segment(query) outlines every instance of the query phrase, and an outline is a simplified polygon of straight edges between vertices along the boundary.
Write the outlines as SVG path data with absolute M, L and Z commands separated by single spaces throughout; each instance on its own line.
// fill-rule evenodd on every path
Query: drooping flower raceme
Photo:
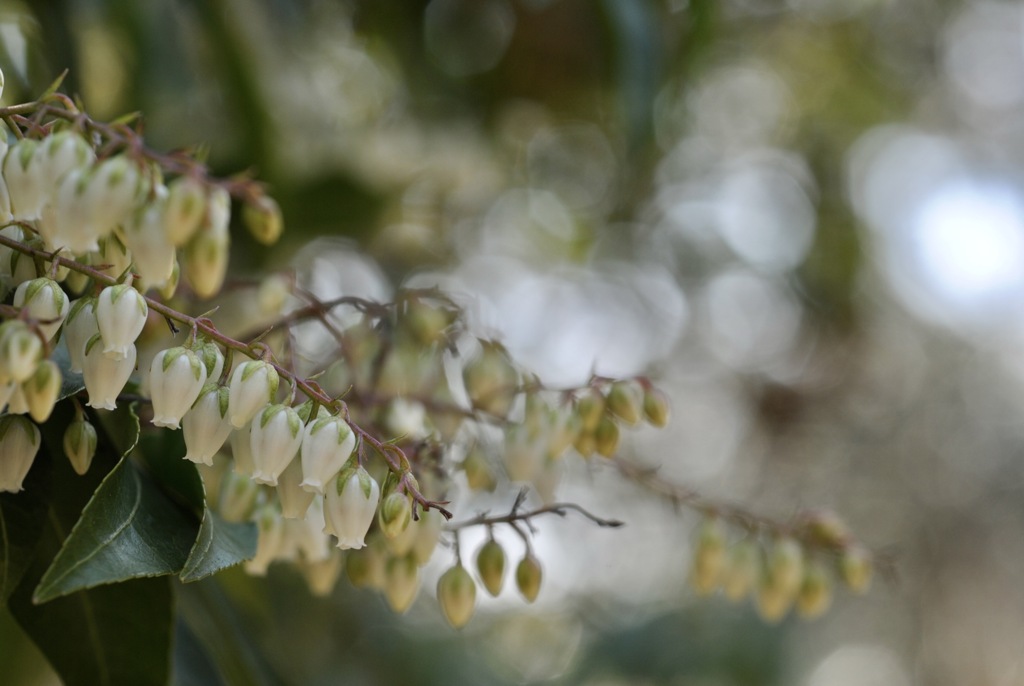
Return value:
M 253 418 L 250 435 L 250 446 L 254 469 L 252 477 L 256 482 L 276 486 L 278 477 L 295 457 L 301 445 L 303 436 L 302 423 L 298 413 L 291 407 L 280 404 L 274 404 L 266 407 Z
M 157 353 L 152 362 L 150 372 L 150 392 L 154 414 L 153 425 L 175 429 L 179 428 L 181 419 L 195 402 L 206 381 L 206 369 L 198 355 L 188 348 L 179 346 Z
M 41 437 L 39 430 L 29 419 L 20 416 L 6 415 L 0 418 L 0 492 L 19 492 L 22 488 L 22 483 L 30 468 L 40 447 Z
M 103 289 L 99 296 L 96 307 L 96 318 L 99 332 L 103 342 L 103 353 L 116 359 L 126 356 L 143 329 L 148 315 L 148 306 L 143 296 L 129 284 L 117 284 Z
M 338 539 L 337 546 L 342 549 L 359 549 L 365 546 L 365 536 L 373 520 L 380 496 L 380 487 L 362 466 L 359 466 L 351 459 L 327 490 L 325 497 L 324 508 L 325 523 L 324 532 L 333 535 Z
M 116 359 L 104 354 L 100 335 L 96 334 L 86 345 L 83 372 L 84 381 L 89 397 L 88 405 L 94 408 L 111 410 L 116 409 L 116 399 L 127 382 L 135 366 L 136 356 L 136 348 L 134 344 L 130 344 L 124 357 Z
M 181 422 L 187 451 L 184 458 L 196 463 L 213 466 L 213 457 L 226 441 L 232 429 L 227 417 L 228 401 L 228 388 L 211 383 L 205 386 L 191 409 L 186 412 Z
M 306 490 L 323 495 L 325 487 L 341 469 L 352 453 L 355 446 L 355 434 L 344 420 L 337 416 L 318 419 L 305 427 L 301 447 L 301 461 L 303 477 L 302 486 Z
M 261 409 L 272 401 L 279 385 L 279 377 L 275 368 L 264 360 L 253 360 L 241 364 L 233 371 L 229 386 L 229 416 L 232 426 L 239 429 L 252 419 Z

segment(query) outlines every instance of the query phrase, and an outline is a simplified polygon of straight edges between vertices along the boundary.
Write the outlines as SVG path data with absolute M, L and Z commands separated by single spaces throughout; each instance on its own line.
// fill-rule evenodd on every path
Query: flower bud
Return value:
M 65 431 L 63 438 L 63 449 L 75 472 L 80 475 L 84 475 L 88 471 L 96 451 L 97 441 L 97 432 L 90 422 L 82 418 L 71 422 Z
M 476 558 L 476 562 L 478 574 L 485 588 L 492 597 L 497 597 L 501 591 L 504 579 L 506 557 L 503 548 L 491 537 L 480 549 Z
M 468 452 L 461 466 L 466 475 L 469 488 L 474 491 L 480 491 L 493 492 L 497 485 L 495 474 L 490 462 L 479 445 L 475 444 Z
M 110 265 L 103 271 L 111 276 L 117 278 L 124 274 L 131 268 L 134 258 L 134 254 L 116 234 L 111 234 L 99 241 L 98 261 L 102 265 Z M 143 288 L 142 293 L 147 289 Z
M 261 196 L 255 200 L 244 205 L 242 212 L 242 219 L 250 233 L 256 241 L 265 245 L 271 245 L 277 242 L 283 230 L 283 222 L 281 210 L 277 202 L 269 196 Z
M 420 439 L 426 437 L 428 433 L 426 426 L 426 410 L 422 403 L 398 397 L 392 400 L 388 406 L 385 421 L 388 430 L 394 435 L 407 437 L 411 439 Z
M 186 244 L 199 227 L 206 212 L 206 189 L 197 178 L 188 175 L 178 177 L 169 183 L 165 209 L 162 214 L 162 227 L 165 237 L 172 245 L 180 247 Z
M 316 494 L 301 487 L 303 477 L 301 461 L 293 459 L 279 476 L 277 486 L 277 493 L 281 506 L 282 515 L 289 519 L 305 519 L 310 510 L 310 506 L 313 501 L 321 502 L 319 509 L 323 520 L 321 500 L 316 498 Z M 317 533 L 322 535 L 324 523 L 321 523 Z
M 782 620 L 788 612 L 794 602 L 794 593 L 781 588 L 772 581 L 770 574 L 766 571 L 762 576 L 755 599 L 758 613 L 765 622 L 776 623 Z
M 14 415 L 24 415 L 29 413 L 29 406 L 24 392 L 22 384 L 14 384 L 14 389 L 8 399 L 7 413 Z
M 20 390 L 20 384 L 12 380 L 9 380 L 5 382 L 0 382 L 0 414 L 2 414 L 7 407 L 9 402 L 13 397 L 16 391 Z
M 583 458 L 588 459 L 593 455 L 597 448 L 596 434 L 594 430 L 584 430 L 580 429 L 573 442 L 573 446 L 577 453 Z
M 532 440 L 526 427 L 515 425 L 506 430 L 505 443 L 502 458 L 506 473 L 511 481 L 531 481 L 539 472 L 542 466 L 543 455 L 542 440 Z
M 71 303 L 70 309 L 63 328 L 63 335 L 70 358 L 70 370 L 77 373 L 81 373 L 83 369 L 85 344 L 94 336 L 99 333 L 95 312 L 96 299 L 92 297 L 82 297 Z
M 394 612 L 404 614 L 409 608 L 417 596 L 419 588 L 419 579 L 418 568 L 414 560 L 410 555 L 388 559 L 385 569 L 385 583 L 384 592 L 389 605 Z
M 269 316 L 281 314 L 292 293 L 291 281 L 287 276 L 280 274 L 274 274 L 262 280 L 257 290 L 256 298 L 260 313 Z
M 542 579 L 542 570 L 539 562 L 529 551 L 518 565 L 516 571 L 516 580 L 517 588 L 529 604 L 534 602 L 539 593 Z
M 302 424 L 297 412 L 292 408 L 283 404 L 276 404 L 267 406 L 253 418 L 250 433 L 250 447 L 254 466 L 253 479 L 259 483 L 276 486 L 279 475 L 295 457 L 301 445 L 303 435 Z
M 722 588 L 725 595 L 729 600 L 736 602 L 747 596 L 754 588 L 761 577 L 761 553 L 756 543 L 749 539 L 743 539 L 735 544 L 729 554 L 722 580 Z
M 655 427 L 662 428 L 668 424 L 670 413 L 670 408 L 668 400 L 664 394 L 657 389 L 650 387 L 645 390 L 643 400 L 643 411 L 644 417 L 648 423 Z
M 468 571 L 461 564 L 457 564 L 445 572 L 438 580 L 437 595 L 440 606 L 447 621 L 454 628 L 458 629 L 467 624 L 475 611 L 476 585 Z
M 342 571 L 343 561 L 342 554 L 337 549 L 333 549 L 327 557 L 321 560 L 307 561 L 300 565 L 300 569 L 312 594 L 318 597 L 326 597 L 332 592 Z
M 159 288 L 159 293 L 164 300 L 170 300 L 175 296 L 180 280 L 180 268 L 178 259 L 176 254 L 174 255 L 171 274 L 165 284 Z
M 339 417 L 329 417 L 318 419 L 306 425 L 301 442 L 301 468 L 303 476 L 302 488 L 323 495 L 325 487 L 342 468 L 351 455 L 356 443 L 355 435 L 347 423 Z
M 593 432 L 597 428 L 604 413 L 605 405 L 604 397 L 595 391 L 591 391 L 577 401 L 575 409 L 576 414 L 579 418 L 583 432 Z
M 95 162 L 95 154 L 88 142 L 78 131 L 68 129 L 52 134 L 43 140 L 36 149 L 34 162 L 38 167 L 37 171 L 42 181 L 44 196 L 51 197 L 56 184 L 62 177 L 73 169 L 89 167 Z
M 796 593 L 802 582 L 804 574 L 804 554 L 801 545 L 791 537 L 784 536 L 774 542 L 768 557 L 768 572 L 772 583 L 791 595 Z
M 193 348 L 194 352 L 199 355 L 206 369 L 208 382 L 216 382 L 221 376 L 225 361 L 224 355 L 217 344 L 209 340 L 204 340 L 201 344 Z
M 394 538 L 404 531 L 411 521 L 412 509 L 411 499 L 407 494 L 396 492 L 391 493 L 383 499 L 380 508 L 378 520 L 380 529 L 386 538 Z
M 153 425 L 178 430 L 182 418 L 196 401 L 206 381 L 206 370 L 199 357 L 191 350 L 180 346 L 158 352 L 151 363 L 149 388 L 153 410 Z
M 420 517 L 416 531 L 416 536 L 412 546 L 412 554 L 418 565 L 422 566 L 429 562 L 438 543 L 443 529 L 443 519 L 441 514 L 435 510 L 425 510 L 420 513 Z
M 261 408 L 272 402 L 278 388 L 279 377 L 275 368 L 264 360 L 252 360 L 239 365 L 233 371 L 229 387 L 229 416 L 232 426 L 239 429 L 252 419 Z
M 805 619 L 813 619 L 822 615 L 831 606 L 832 594 L 832 580 L 828 572 L 819 561 L 811 560 L 806 566 L 802 583 L 796 599 L 796 606 L 798 614 Z
M 137 209 L 124 224 L 123 234 L 126 245 L 140 278 L 140 291 L 145 292 L 152 288 L 162 289 L 171 280 L 176 263 L 175 248 L 165 234 L 163 223 L 163 213 L 166 203 L 156 200 Z M 106 239 L 108 243 L 116 237 L 111 236 Z M 123 272 L 115 271 L 117 275 Z
M 506 416 L 511 407 L 518 386 L 518 375 L 504 350 L 497 344 L 481 341 L 483 349 L 480 354 L 469 362 L 464 369 L 463 376 L 468 395 L 473 406 L 498 416 Z
M 211 383 L 203 388 L 193 406 L 184 415 L 181 421 L 186 449 L 184 459 L 212 466 L 212 458 L 221 448 L 231 432 L 232 428 L 227 418 L 228 400 L 228 388 Z
M 136 349 L 133 343 L 129 345 L 126 356 L 115 359 L 104 354 L 100 334 L 96 334 L 86 345 L 83 372 L 84 381 L 89 397 L 88 405 L 94 408 L 111 410 L 116 409 L 116 400 L 134 370 L 136 358 Z
M 68 172 L 55 185 L 55 190 L 47 203 L 43 205 L 37 225 L 40 234 L 49 250 L 63 248 L 74 254 L 79 254 L 99 251 L 99 239 L 110 233 L 101 231 L 94 221 L 86 192 L 89 179 L 91 175 L 91 168 L 77 168 Z
M 40 362 L 32 376 L 22 384 L 22 390 L 24 394 L 30 416 L 38 423 L 43 423 L 48 419 L 56 403 L 62 384 L 62 377 L 59 366 L 51 360 L 47 359 Z
M 871 552 L 859 545 L 850 545 L 844 550 L 840 559 L 840 570 L 843 580 L 849 589 L 856 593 L 866 593 L 870 587 L 873 574 L 873 562 Z
M 602 456 L 606 458 L 612 458 L 618 449 L 620 438 L 620 434 L 617 423 L 609 416 L 603 416 L 594 433 L 595 451 Z
M 38 327 L 47 340 L 52 340 L 69 312 L 69 300 L 58 283 L 48 278 L 37 278 L 20 284 L 15 293 L 13 302 L 14 306 L 27 310 L 30 316 L 39 322 Z
M 223 477 L 220 494 L 218 501 L 221 516 L 228 522 L 240 522 L 245 521 L 249 518 L 255 507 L 260 493 L 259 486 L 247 476 L 237 474 L 230 472 Z
M 14 381 L 20 384 L 31 377 L 43 356 L 43 344 L 39 336 L 28 327 L 24 322 L 17 320 L 9 320 L 0 325 L 0 381 Z
M 8 492 L 15 493 L 21 491 L 23 481 L 30 469 L 41 444 L 41 436 L 38 428 L 29 420 L 20 416 L 5 415 L 0 418 L 0 488 L 0 492 Z
M 378 485 L 362 467 L 355 464 L 354 460 L 350 460 L 348 465 L 339 474 L 333 486 L 327 490 L 325 497 L 325 533 L 330 533 L 338 538 L 338 547 L 342 549 L 361 548 L 365 545 L 364 539 L 373 519 L 380 496 L 380 489 Z
M 708 518 L 701 525 L 693 557 L 691 573 L 691 584 L 699 595 L 707 595 L 714 592 L 722 581 L 726 560 L 726 533 L 722 522 L 716 518 Z
M 126 356 L 143 329 L 148 316 L 148 306 L 143 296 L 128 283 L 105 287 L 98 297 L 95 311 L 98 328 L 103 341 L 103 353 L 115 359 L 120 359 Z
M 348 553 L 346 557 L 346 575 L 353 586 L 359 588 L 372 588 L 383 589 L 385 582 L 385 568 L 388 557 L 387 549 L 380 536 L 375 534 L 368 543 L 365 548 Z
M 851 537 L 849 529 L 836 513 L 828 510 L 820 510 L 807 513 L 804 517 L 803 525 L 808 536 L 815 541 L 827 547 L 836 547 L 845 545 L 850 541 Z
M 206 215 L 199 228 L 185 246 L 185 277 L 198 297 L 207 299 L 219 292 L 226 274 L 230 241 L 228 226 L 228 220 L 230 213 L 230 199 L 226 192 L 221 189 L 215 189 L 210 195 Z
M 626 381 L 618 381 L 613 383 L 606 397 L 606 406 L 609 411 L 629 425 L 634 426 L 639 423 L 642 410 L 642 397 L 637 387 L 634 383 Z

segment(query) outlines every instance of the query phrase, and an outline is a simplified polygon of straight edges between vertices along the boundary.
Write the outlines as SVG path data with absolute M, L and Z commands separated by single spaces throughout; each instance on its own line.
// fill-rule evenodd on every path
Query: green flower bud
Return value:
M 823 614 L 831 604 L 832 596 L 832 579 L 829 573 L 819 561 L 810 561 L 806 566 L 803 580 L 796 599 L 797 614 L 806 619 L 814 619 Z
M 581 433 L 594 431 L 597 427 L 603 415 L 605 407 L 605 401 L 603 397 L 595 391 L 588 394 L 581 398 L 577 401 L 575 411 L 580 420 L 583 431 Z
M 466 389 L 473 406 L 491 414 L 503 417 L 507 415 L 512 405 L 518 385 L 518 374 L 512 364 L 503 348 L 495 343 L 481 341 L 483 349 L 479 355 L 466 364 L 463 374 Z
M 455 565 L 444 573 L 439 579 L 437 589 L 438 600 L 445 618 L 452 627 L 458 629 L 467 624 L 475 611 L 476 585 L 468 571 L 461 565 Z
M 529 603 L 534 602 L 539 593 L 542 577 L 542 570 L 539 562 L 532 554 L 528 553 L 518 565 L 516 571 L 516 583 L 520 592 Z
M 573 441 L 573 447 L 579 455 L 586 459 L 590 458 L 597 449 L 597 442 L 594 430 L 581 429 Z
M 256 241 L 265 245 L 271 245 L 277 242 L 283 230 L 283 219 L 279 205 L 274 199 L 268 196 L 263 196 L 245 204 L 242 211 L 242 219 L 250 233 Z
M 761 553 L 757 544 L 748 538 L 736 543 L 730 551 L 722 580 L 722 587 L 724 595 L 731 601 L 736 602 L 744 598 L 753 590 L 761 576 Z
M 840 560 L 840 570 L 843 580 L 849 589 L 856 593 L 866 593 L 870 587 L 873 574 L 873 560 L 870 551 L 859 545 L 851 545 L 845 549 Z
M 32 376 L 23 383 L 22 387 L 28 407 L 29 414 L 37 423 L 43 423 L 48 419 L 56 403 L 62 384 L 62 377 L 59 366 L 51 360 L 47 359 L 40 362 Z
M 593 435 L 596 452 L 604 457 L 609 458 L 613 457 L 617 450 L 619 445 L 620 435 L 618 427 L 614 420 L 607 416 L 603 416 Z
M 478 445 L 473 445 L 462 464 L 462 468 L 466 475 L 470 490 L 492 492 L 496 489 L 497 483 L 493 468 L 483 451 Z
M 708 595 L 717 589 L 722 580 L 726 564 L 726 531 L 721 521 L 716 518 L 709 518 L 704 521 L 700 528 L 693 557 L 691 572 L 691 584 L 699 595 Z
M 638 389 L 635 384 L 627 381 L 617 381 L 611 387 L 605 400 L 607 410 L 631 426 L 638 424 L 640 420 L 642 407 L 642 398 Z
M 402 614 L 407 611 L 417 596 L 419 588 L 419 581 L 418 568 L 412 556 L 407 555 L 400 557 L 392 557 L 386 564 L 384 593 L 389 605 L 394 612 Z
M 411 521 L 412 511 L 412 506 L 410 497 L 403 493 L 393 492 L 382 500 L 379 511 L 378 522 L 382 533 L 388 538 L 394 538 L 404 531 Z
M 652 387 L 646 389 L 643 398 L 643 414 L 647 422 L 656 427 L 661 428 L 667 425 L 670 415 L 670 408 L 667 397 L 659 390 Z
M 506 561 L 506 556 L 501 546 L 493 539 L 489 539 L 480 549 L 476 558 L 477 570 L 480 578 L 485 588 L 491 596 L 495 597 L 499 595 L 503 584 Z

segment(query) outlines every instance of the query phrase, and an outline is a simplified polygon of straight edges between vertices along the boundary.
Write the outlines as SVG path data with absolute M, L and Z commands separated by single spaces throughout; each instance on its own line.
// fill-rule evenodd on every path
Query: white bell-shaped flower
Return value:
M 46 336 L 47 340 L 52 340 L 63 322 L 69 311 L 70 304 L 67 296 L 56 281 L 43 277 L 24 282 L 17 287 L 13 302 L 14 306 L 26 309 L 32 318 L 40 322 L 39 329 Z
M 259 483 L 276 486 L 278 477 L 295 457 L 301 445 L 303 433 L 301 420 L 297 412 L 291 407 L 282 404 L 268 405 L 253 418 L 250 433 L 250 447 L 254 466 L 253 479 Z
M 16 384 L 14 390 L 9 399 L 7 409 L 8 414 L 17 415 L 24 415 L 29 413 L 29 406 L 27 398 L 25 394 L 23 384 Z
M 19 384 L 12 380 L 8 380 L 8 381 L 0 383 L 0 413 L 3 413 L 15 392 L 19 388 Z
M 56 403 L 62 384 L 62 376 L 59 366 L 51 360 L 47 359 L 40 362 L 32 376 L 21 385 L 30 416 L 38 423 L 43 423 L 48 419 Z
M 23 254 L 4 245 L 0 245 L 0 278 L 6 282 L 6 287 L 10 287 L 8 280 L 12 275 L 12 261 L 14 256 Z M 6 226 L 0 230 L 0 236 L 20 242 L 25 242 L 25 236 L 21 226 Z M 10 221 L 10 218 L 4 219 L 0 215 L 0 218 L 3 222 Z
M 357 465 L 354 460 L 350 460 L 327 490 L 324 501 L 325 531 L 338 539 L 337 546 L 342 549 L 359 549 L 365 547 L 365 536 L 373 520 L 380 497 L 380 487 L 363 467 Z
M 143 296 L 128 283 L 105 287 L 98 297 L 95 311 L 98 329 L 103 341 L 102 352 L 116 359 L 127 355 L 144 327 L 148 314 L 148 306 Z
M 91 222 L 99 231 L 101 237 L 107 235 L 117 227 L 126 221 L 135 209 L 146 188 L 139 166 L 126 155 L 118 155 L 107 159 L 96 165 L 89 176 L 85 190 L 85 201 L 88 208 L 86 216 L 91 218 Z
M 282 515 L 289 519 L 304 519 L 315 497 L 314 493 L 301 487 L 303 477 L 301 461 L 293 459 L 279 476 L 277 486 L 277 493 L 281 506 Z
M 154 357 L 151 365 L 149 390 L 153 409 L 153 425 L 178 429 L 182 418 L 196 401 L 206 381 L 206 369 L 199 357 L 190 349 L 181 346 L 161 351 Z
M 84 381 L 89 397 L 88 405 L 94 408 L 111 410 L 116 409 L 116 400 L 134 370 L 136 359 L 136 348 L 134 344 L 130 344 L 124 357 L 116 359 L 105 354 L 100 336 L 98 333 L 86 344 L 83 368 Z
M 39 173 L 39 165 L 36 159 L 40 143 L 32 139 L 21 139 L 9 148 L 4 158 L 3 175 L 7 185 L 14 217 L 19 220 L 30 221 L 38 219 L 46 198 L 44 191 L 47 184 L 54 183 L 49 179 L 43 179 Z
M 162 215 L 162 226 L 165 237 L 174 246 L 182 246 L 186 244 L 199 227 L 207 210 L 207 191 L 203 184 L 195 177 L 186 175 L 177 178 L 168 184 L 168 196 L 165 210 Z
M 258 532 L 257 549 L 254 557 L 243 564 L 247 574 L 264 577 L 270 564 L 280 556 L 285 540 L 285 525 L 280 513 L 274 505 L 268 504 L 259 508 L 254 517 Z
M 93 149 L 81 134 L 73 130 L 65 130 L 51 135 L 44 139 L 37 148 L 33 163 L 38 167 L 37 172 L 43 183 L 42 188 L 44 203 L 52 198 L 58 182 L 69 172 L 77 168 L 86 168 L 92 166 L 96 158 Z
M 218 499 L 219 512 L 224 519 L 229 522 L 239 522 L 246 521 L 251 515 L 259 500 L 260 492 L 260 487 L 247 476 L 228 472 L 223 478 Z
M 21 491 L 23 481 L 30 469 L 41 444 L 41 435 L 36 425 L 26 418 L 20 416 L 6 415 L 0 418 L 0 488 L 0 492 L 10 492 L 15 493 Z
M 37 333 L 31 330 L 27 324 L 19 320 L 9 320 L 0 325 L 0 382 L 13 381 L 17 383 L 22 383 L 32 375 L 43 356 L 44 348 L 42 341 Z
M 241 428 L 233 430 L 230 434 L 229 439 L 233 461 L 233 473 L 250 478 L 255 470 L 255 466 L 253 462 L 251 448 L 251 423 L 248 423 Z
M 326 559 L 330 556 L 332 550 L 329 537 L 323 531 L 325 524 L 322 498 L 314 498 L 313 502 L 307 510 L 305 517 L 299 520 L 294 520 L 295 529 L 293 534 L 296 540 L 296 546 L 301 557 L 308 562 L 314 562 Z
M 99 264 L 109 265 L 105 270 L 108 275 L 115 277 L 119 277 L 131 267 L 134 257 L 131 250 L 121 240 L 116 234 L 110 234 L 99 241 Z
M 228 400 L 228 389 L 211 382 L 203 388 L 191 409 L 186 412 L 181 422 L 187 451 L 184 458 L 198 464 L 213 465 L 213 458 L 223 445 L 231 432 L 232 428 L 227 418 Z
M 95 312 L 96 298 L 89 296 L 72 301 L 71 306 L 62 331 L 64 340 L 69 354 L 71 371 L 81 373 L 83 368 L 85 346 L 89 339 L 99 333 Z
M 217 381 L 221 376 L 225 361 L 224 355 L 217 344 L 212 341 L 206 340 L 199 344 L 195 349 L 207 370 L 207 379 L 210 381 Z
M 98 241 L 103 236 L 93 220 L 86 193 L 88 181 L 91 171 L 90 167 L 70 170 L 57 184 L 50 200 L 44 206 L 37 225 L 39 232 L 49 249 L 65 248 L 75 254 L 99 251 Z
M 142 284 L 140 288 L 144 292 L 152 288 L 162 289 L 171 280 L 175 265 L 175 248 L 167 238 L 163 226 L 163 216 L 166 206 L 166 200 L 156 199 L 139 208 L 124 225 L 123 235 L 133 259 Z
M 239 365 L 233 370 L 229 386 L 229 416 L 232 426 L 239 429 L 252 419 L 263 407 L 272 402 L 279 383 L 279 376 L 275 368 L 264 360 L 252 360 Z
M 347 423 L 339 417 L 325 417 L 310 423 L 304 429 L 301 447 L 301 460 L 303 479 L 302 488 L 322 495 L 326 486 L 341 469 L 351 455 L 356 443 L 355 435 Z
M 332 592 L 343 569 L 343 558 L 341 552 L 336 549 L 331 549 L 327 558 L 316 562 L 304 562 L 300 564 L 299 568 L 303 575 L 312 594 L 318 597 L 326 597 Z

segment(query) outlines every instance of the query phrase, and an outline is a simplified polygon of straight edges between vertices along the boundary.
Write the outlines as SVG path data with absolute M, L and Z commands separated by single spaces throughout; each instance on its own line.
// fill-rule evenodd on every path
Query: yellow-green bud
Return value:
M 271 245 L 277 242 L 283 230 L 283 219 L 279 205 L 274 199 L 268 196 L 263 196 L 245 204 L 242 211 L 242 219 L 253 238 L 264 245 Z
M 741 600 L 749 594 L 758 582 L 761 576 L 761 553 L 756 543 L 748 538 L 735 543 L 729 554 L 722 581 L 723 592 L 728 599 L 734 602 Z
M 581 422 L 582 429 L 581 433 L 587 432 L 591 432 L 596 429 L 603 415 L 605 406 L 604 398 L 596 392 L 592 392 L 579 399 L 576 405 L 575 411 Z
M 631 426 L 638 424 L 641 418 L 642 400 L 639 390 L 634 383 L 619 380 L 612 385 L 606 398 L 606 408 L 614 415 L 618 417 Z
M 437 597 L 443 613 L 450 625 L 457 629 L 467 624 L 475 611 L 476 585 L 468 571 L 461 565 L 456 565 L 445 572 L 439 579 L 437 589 Z
M 619 447 L 620 433 L 617 424 L 610 416 L 603 416 L 593 435 L 596 452 L 604 457 L 609 458 L 613 457 Z
M 518 384 L 518 375 L 503 348 L 496 344 L 481 341 L 483 348 L 482 353 L 467 363 L 463 373 L 466 389 L 473 406 L 498 416 L 506 416 L 511 407 Z
M 383 590 L 386 584 L 386 564 L 389 557 L 386 542 L 380 534 L 376 532 L 367 537 L 366 546 L 360 549 L 353 549 L 346 554 L 346 573 L 353 586 L 378 589 Z
M 756 597 L 756 606 L 759 614 L 765 622 L 776 623 L 782 620 L 788 612 L 794 600 L 794 593 L 781 588 L 772 582 L 769 574 L 765 572 L 759 585 Z
M 715 591 L 721 582 L 725 570 L 726 556 L 726 531 L 721 521 L 716 518 L 708 518 L 701 524 L 693 557 L 691 573 L 691 584 L 699 595 L 707 595 Z
M 667 397 L 660 391 L 656 388 L 650 387 L 645 390 L 643 400 L 643 414 L 647 422 L 656 427 L 661 428 L 667 425 L 670 415 L 670 408 Z
M 392 491 L 382 502 L 380 506 L 378 520 L 381 532 L 388 538 L 394 538 L 404 531 L 411 521 L 412 507 L 410 498 L 405 494 Z
M 403 325 L 415 340 L 421 344 L 428 345 L 439 340 L 451 322 L 451 315 L 444 309 L 415 300 L 408 303 L 402 321 Z
M 831 604 L 832 596 L 832 580 L 830 575 L 819 561 L 809 561 L 805 570 L 804 578 L 796 599 L 797 614 L 806 619 L 814 619 L 823 614 Z
M 411 555 L 390 558 L 386 564 L 384 592 L 390 607 L 395 612 L 401 614 L 407 611 L 418 594 L 419 586 L 418 567 Z
M 494 539 L 490 539 L 482 546 L 477 555 L 476 562 L 479 576 L 485 588 L 491 596 L 496 597 L 500 592 L 503 584 L 506 560 L 505 554 L 501 546 Z
M 94 427 L 83 418 L 70 423 L 65 431 L 63 438 L 63 449 L 77 475 L 83 475 L 88 471 L 96 451 L 97 441 L 97 433 Z
M 775 541 L 769 554 L 768 565 L 768 571 L 772 584 L 791 594 L 795 594 L 802 582 L 804 575 L 804 553 L 800 544 L 791 537 L 785 536 Z
M 466 475 L 468 484 L 471 490 L 493 492 L 497 486 L 497 482 L 492 465 L 478 445 L 474 445 L 469 451 L 463 463 L 462 467 Z
M 516 583 L 520 592 L 529 603 L 533 603 L 539 594 L 542 578 L 542 570 L 539 562 L 532 554 L 528 553 L 518 565 L 516 571 Z
M 597 442 L 594 430 L 581 429 L 577 434 L 573 442 L 573 446 L 577 453 L 584 458 L 590 458 L 597 449 Z
M 51 360 L 47 359 L 40 362 L 32 376 L 23 383 L 22 387 L 28 407 L 30 416 L 38 423 L 43 423 L 49 418 L 61 389 L 62 377 L 60 369 L 56 363 Z
M 843 580 L 849 589 L 856 593 L 866 593 L 870 587 L 873 574 L 873 560 L 870 551 L 859 545 L 851 545 L 845 549 L 840 560 L 840 569 Z

